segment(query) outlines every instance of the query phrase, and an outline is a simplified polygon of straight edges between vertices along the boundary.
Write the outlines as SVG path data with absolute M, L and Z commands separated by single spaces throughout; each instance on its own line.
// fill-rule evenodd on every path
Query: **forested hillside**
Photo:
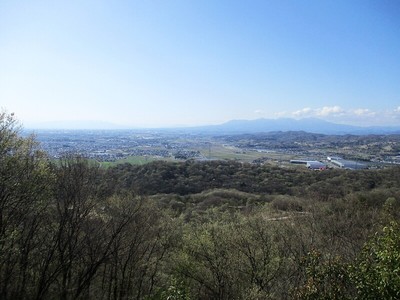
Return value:
M 177 163 L 155 162 L 140 166 L 126 164 L 103 170 L 81 157 L 66 157 L 58 161 L 50 161 L 33 137 L 21 138 L 18 124 L 12 115 L 0 113 L 0 299 L 355 299 L 400 299 L 400 168 L 396 167 L 380 170 L 328 170 L 323 172 L 246 164 L 233 161 L 183 162 Z

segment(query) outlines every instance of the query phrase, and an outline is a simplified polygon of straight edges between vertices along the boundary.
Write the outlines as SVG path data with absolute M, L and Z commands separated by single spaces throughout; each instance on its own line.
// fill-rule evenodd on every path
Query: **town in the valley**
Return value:
M 333 168 L 355 169 L 378 168 L 389 167 L 400 163 L 400 135 L 328 135 L 300 132 L 276 132 L 253 134 L 206 134 L 174 131 L 173 130 L 37 130 L 33 132 L 43 149 L 52 158 L 56 159 L 68 155 L 80 155 L 98 162 L 102 166 L 108 166 L 120 163 L 142 164 L 156 160 L 177 161 L 192 159 L 197 160 L 232 160 L 257 164 L 271 164 L 286 167 L 305 167 L 316 170 L 323 170 Z

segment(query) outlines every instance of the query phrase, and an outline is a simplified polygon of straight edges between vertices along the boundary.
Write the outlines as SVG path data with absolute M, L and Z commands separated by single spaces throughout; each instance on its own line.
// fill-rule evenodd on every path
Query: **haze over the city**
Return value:
M 296 118 L 315 117 L 337 123 L 366 126 L 400 125 L 400 5 L 398 1 L 339 1 L 68 1 L 1 1 L 0 6 L 0 107 L 14 113 L 23 124 L 33 126 L 47 122 L 101 121 L 128 127 L 162 127 L 219 124 L 233 119 Z

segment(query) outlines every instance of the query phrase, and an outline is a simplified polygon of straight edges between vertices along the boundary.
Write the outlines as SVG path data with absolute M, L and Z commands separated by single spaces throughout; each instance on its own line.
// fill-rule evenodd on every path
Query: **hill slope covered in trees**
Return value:
M 32 137 L 22 138 L 19 134 L 18 125 L 12 115 L 0 114 L 0 299 L 354 299 L 398 299 L 400 288 L 400 238 L 399 219 L 400 197 L 400 168 L 355 171 L 339 170 L 317 172 L 238 163 L 233 161 L 185 162 L 177 163 L 155 162 L 143 166 L 121 165 L 106 170 L 100 169 L 83 158 L 68 157 L 56 162 L 49 160 Z

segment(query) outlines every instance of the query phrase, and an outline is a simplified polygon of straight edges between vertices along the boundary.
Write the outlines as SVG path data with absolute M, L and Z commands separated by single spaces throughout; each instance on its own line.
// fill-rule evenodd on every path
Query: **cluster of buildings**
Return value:
M 44 130 L 38 132 L 37 136 L 43 150 L 47 152 L 49 156 L 56 159 L 64 156 L 68 154 L 78 154 L 99 161 L 114 161 L 133 156 L 138 156 L 163 158 L 189 159 L 194 158 L 203 158 L 199 151 L 192 149 L 195 142 L 185 142 L 181 135 L 177 136 L 170 134 L 164 134 L 144 132 L 144 133 L 121 130 L 112 131 L 112 130 L 99 131 L 81 130 Z
M 328 156 L 327 159 L 327 163 L 321 162 L 322 161 L 310 160 L 300 160 L 296 159 L 290 160 L 291 165 L 292 164 L 299 164 L 306 165 L 307 168 L 314 170 L 324 170 L 328 168 L 329 167 L 334 167 L 343 169 L 358 170 L 362 169 L 366 169 L 369 167 L 365 164 L 357 161 L 347 160 L 343 159 L 339 157 Z

